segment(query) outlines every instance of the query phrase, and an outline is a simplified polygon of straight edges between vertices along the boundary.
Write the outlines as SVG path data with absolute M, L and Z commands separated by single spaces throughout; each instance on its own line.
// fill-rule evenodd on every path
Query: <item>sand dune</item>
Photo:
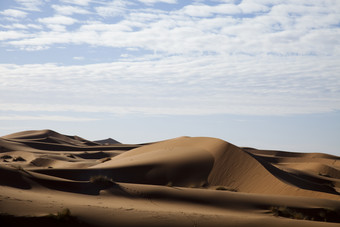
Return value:
M 110 145 L 115 144 L 119 144 L 121 143 L 111 138 L 107 138 L 109 139 L 97 140 L 93 142 L 103 145 Z
M 325 154 L 259 150 L 252 148 L 242 148 L 217 138 L 199 137 L 181 137 L 153 143 L 134 145 L 121 144 L 112 139 L 93 142 L 80 137 L 63 135 L 51 130 L 39 130 L 22 132 L 0 137 L 0 213 L 8 213 L 15 217 L 2 215 L 0 221 L 11 225 L 11 220 L 22 220 L 18 216 L 40 216 L 56 212 L 61 209 L 67 207 L 81 220 L 91 225 L 109 226 L 114 223 L 119 226 L 134 226 L 138 225 L 161 226 L 283 226 L 291 225 L 302 226 L 339 226 L 340 220 L 340 157 Z M 315 220 L 296 220 L 293 218 Z M 28 222 L 35 222 L 28 218 Z

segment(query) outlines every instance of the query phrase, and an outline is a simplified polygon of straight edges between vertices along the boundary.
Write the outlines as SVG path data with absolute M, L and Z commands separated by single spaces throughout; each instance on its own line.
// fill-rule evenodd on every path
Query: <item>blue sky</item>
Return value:
M 135 143 L 159 140 L 180 136 L 211 136 L 223 139 L 240 146 L 308 152 L 324 152 L 340 155 L 340 1 L 238 0 L 185 1 L 173 0 L 137 0 L 133 1 L 73 0 L 50 1 L 46 0 L 5 0 L 0 2 L 0 127 L 1 135 L 23 130 L 50 128 L 65 134 L 76 134 L 92 140 L 111 137 L 126 143 Z

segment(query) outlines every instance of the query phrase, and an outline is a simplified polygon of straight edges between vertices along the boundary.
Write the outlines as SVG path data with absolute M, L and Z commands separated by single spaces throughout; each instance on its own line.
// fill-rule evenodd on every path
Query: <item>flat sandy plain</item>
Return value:
M 119 143 L 113 140 L 90 141 L 77 136 L 69 136 L 60 134 L 51 130 L 39 130 L 22 132 L 0 137 L 0 226 L 187 226 L 234 226 L 309 226 L 340 226 L 340 157 L 321 153 L 300 153 L 239 147 L 217 138 L 199 137 L 181 137 L 158 142 L 132 145 Z

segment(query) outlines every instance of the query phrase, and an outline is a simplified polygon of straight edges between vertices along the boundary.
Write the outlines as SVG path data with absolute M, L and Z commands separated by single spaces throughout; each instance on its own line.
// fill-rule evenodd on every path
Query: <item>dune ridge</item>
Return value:
M 240 215 L 244 212 L 251 210 L 255 213 L 263 213 L 259 216 L 272 223 L 289 223 L 293 220 L 278 221 L 271 213 L 271 207 L 291 207 L 300 211 L 306 209 L 312 214 L 326 210 L 340 210 L 340 157 L 318 153 L 301 153 L 238 147 L 221 139 L 206 137 L 180 137 L 158 142 L 142 144 L 127 144 L 115 143 L 113 139 L 94 142 L 75 136 L 63 135 L 51 130 L 31 130 L 0 137 L 0 189 L 2 193 L 10 195 L 17 189 L 34 197 L 38 191 L 48 194 L 52 191 L 59 196 L 69 197 L 69 193 L 79 196 L 93 196 L 119 199 L 126 202 L 126 198 L 141 199 L 140 204 L 147 203 L 151 199 L 162 205 L 164 209 L 172 212 L 174 207 L 183 203 L 190 208 L 181 211 L 188 215 L 193 205 L 203 207 L 196 212 L 204 214 L 204 207 L 208 206 L 214 209 L 220 214 L 220 209 L 232 210 Z M 19 214 L 11 208 L 11 199 L 0 199 L 0 212 Z M 93 176 L 101 176 L 114 180 L 103 185 L 92 183 Z M 80 215 L 86 214 L 73 203 L 64 202 L 79 211 Z M 118 223 L 128 225 L 129 220 L 123 219 Z M 241 224 L 249 223 L 241 218 L 236 218 Z M 146 212 L 144 208 L 138 206 L 139 212 Z M 204 226 L 209 224 L 198 218 Z M 138 211 L 133 211 L 134 214 L 138 220 Z M 175 222 L 180 226 L 190 226 L 185 224 Z M 211 221 L 217 225 L 224 222 Z M 313 212 L 309 209 L 321 209 Z M 150 223 L 155 220 L 149 218 Z M 151 209 L 153 213 L 158 211 Z M 101 225 L 106 226 L 105 221 Z

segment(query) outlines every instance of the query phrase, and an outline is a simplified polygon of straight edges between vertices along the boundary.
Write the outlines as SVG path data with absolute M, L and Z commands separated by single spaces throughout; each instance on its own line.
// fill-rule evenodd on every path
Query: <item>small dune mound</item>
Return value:
M 91 225 L 82 221 L 78 220 L 78 218 L 74 216 L 71 215 L 71 211 L 67 208 L 66 208 L 56 214 L 51 214 L 44 216 L 39 216 L 35 217 L 29 216 L 17 216 L 6 214 L 0 214 L 0 220 L 3 226 L 40 226 L 61 227 L 61 226 L 68 227 L 93 227 L 93 225 Z
M 93 141 L 96 143 L 103 145 L 110 145 L 117 144 L 121 144 L 121 143 L 111 138 L 108 138 L 106 139 Z
M 9 155 L 4 155 L 0 157 L 0 159 L 12 159 L 13 157 Z
M 14 158 L 13 159 L 14 162 L 19 162 L 17 161 L 21 162 L 25 162 L 26 161 L 23 157 L 19 156 Z
M 101 151 L 97 152 L 99 151 L 96 151 L 92 152 L 84 152 L 80 154 L 75 155 L 75 156 L 85 159 L 100 159 L 110 157 L 110 155 Z
M 101 189 L 104 189 L 112 187 L 114 185 L 115 185 L 114 181 L 106 176 L 100 175 L 95 175 L 97 176 L 92 176 L 90 179 L 90 183 L 91 183 L 97 186 Z
M 284 217 L 294 219 L 307 220 L 316 221 L 329 222 L 340 223 L 340 210 L 336 210 L 320 208 L 312 208 L 306 209 L 306 208 L 284 207 L 277 207 L 273 206 L 275 207 L 271 207 L 271 212 L 276 216 Z
M 31 165 L 39 167 L 44 167 L 53 166 L 55 164 L 56 160 L 47 158 L 37 158 L 33 160 L 30 163 Z

